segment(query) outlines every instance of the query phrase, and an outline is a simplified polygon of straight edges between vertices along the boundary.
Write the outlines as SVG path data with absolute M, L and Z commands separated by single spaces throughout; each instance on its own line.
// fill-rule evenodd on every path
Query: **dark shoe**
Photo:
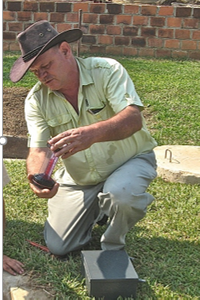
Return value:
M 99 226 L 103 226 L 107 223 L 108 217 L 107 215 L 104 215 L 102 219 L 97 222 L 97 223 Z

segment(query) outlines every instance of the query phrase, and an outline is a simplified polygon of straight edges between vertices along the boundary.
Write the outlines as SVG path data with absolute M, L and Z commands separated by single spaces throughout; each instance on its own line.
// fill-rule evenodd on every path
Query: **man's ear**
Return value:
M 60 50 L 66 57 L 70 54 L 71 54 L 71 49 L 68 43 L 64 41 L 64 42 L 61 43 L 59 48 Z

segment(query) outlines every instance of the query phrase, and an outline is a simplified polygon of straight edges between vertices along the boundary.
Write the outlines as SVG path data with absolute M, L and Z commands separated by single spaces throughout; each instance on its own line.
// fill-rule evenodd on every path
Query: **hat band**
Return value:
M 23 61 L 26 62 L 27 62 L 37 55 L 41 49 L 42 49 L 44 45 L 38 47 L 32 51 L 27 53 L 27 54 L 22 57 Z

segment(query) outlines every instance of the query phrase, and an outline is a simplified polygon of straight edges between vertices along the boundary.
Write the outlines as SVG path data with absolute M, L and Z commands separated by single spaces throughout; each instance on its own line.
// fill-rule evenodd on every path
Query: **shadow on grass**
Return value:
M 143 295 L 142 299 L 147 299 L 143 296 L 148 294 L 149 287 L 162 287 L 170 292 L 171 291 L 177 295 L 181 295 L 187 297 L 190 299 L 199 299 L 200 295 L 200 284 L 198 278 L 200 278 L 200 270 L 199 266 L 200 260 L 200 247 L 198 243 L 192 242 L 185 240 L 176 240 L 160 237 L 151 237 L 147 238 L 141 235 L 142 231 L 148 236 L 147 229 L 136 226 L 127 236 L 127 244 L 126 249 L 129 255 L 135 258 L 134 265 L 139 277 L 146 280 L 146 283 L 139 286 L 139 294 Z M 150 299 L 157 299 L 155 296 L 151 295 Z M 168 297 L 163 299 L 169 299 Z
M 12 258 L 18 259 L 20 261 L 25 265 L 25 275 L 29 276 L 29 283 L 33 289 L 41 289 L 52 295 L 52 299 L 66 299 L 75 300 L 82 299 L 78 292 L 80 289 L 82 294 L 86 293 L 83 288 L 83 279 L 80 275 L 81 266 L 80 263 L 80 253 L 75 253 L 69 257 L 68 261 L 62 261 L 56 258 L 51 254 L 41 250 L 38 248 L 29 244 L 28 239 L 46 247 L 43 234 L 44 225 L 22 220 L 12 220 L 7 222 L 4 241 L 4 253 Z
M 200 285 L 199 281 L 200 275 L 199 263 L 200 259 L 200 253 L 199 244 L 185 240 L 175 240 L 159 237 L 144 237 L 143 231 L 148 236 L 147 228 L 144 228 L 136 226 L 127 236 L 127 240 L 126 251 L 130 256 L 135 258 L 133 264 L 138 276 L 147 281 L 144 283 L 139 283 L 137 291 L 138 299 L 168 299 L 162 296 L 162 291 L 167 289 L 168 293 L 165 295 L 170 295 L 171 292 L 178 296 L 198 299 L 200 295 Z M 24 262 L 28 271 L 33 271 L 39 278 L 40 284 L 47 284 L 62 297 L 70 295 L 70 299 L 81 299 L 75 289 L 82 289 L 84 294 L 83 279 L 80 272 L 81 266 L 80 251 L 76 251 L 69 256 L 67 263 L 55 259 L 29 244 L 26 240 L 29 239 L 45 246 L 43 235 L 43 225 L 19 220 L 13 220 L 8 222 L 4 242 L 4 252 L 8 255 Z M 100 250 L 100 238 L 106 227 L 95 226 L 93 230 L 93 237 L 89 244 L 83 250 Z M 68 284 L 69 280 L 76 282 L 75 288 Z M 156 296 L 154 290 L 160 290 L 160 295 Z M 46 278 L 43 281 L 40 277 Z M 82 299 L 90 299 L 82 297 Z

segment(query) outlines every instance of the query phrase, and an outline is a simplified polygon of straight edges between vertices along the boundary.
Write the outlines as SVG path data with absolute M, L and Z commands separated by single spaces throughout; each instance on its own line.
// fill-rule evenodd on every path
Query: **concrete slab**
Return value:
M 159 146 L 154 149 L 157 161 L 158 166 L 157 173 L 158 171 L 158 176 L 170 182 L 177 182 L 189 184 L 200 184 L 200 147 L 198 146 L 171 145 L 165 145 L 163 146 Z
M 29 276 L 27 275 L 20 275 L 14 276 L 4 271 L 3 272 L 3 300 L 24 300 L 22 299 L 31 300 L 46 300 L 53 299 L 53 296 L 44 291 L 42 288 L 37 288 L 37 289 L 31 286 L 31 280 Z
M 13 300 L 26 299 L 27 295 L 28 297 L 29 292 L 27 290 L 20 288 L 16 287 L 12 287 L 10 290 L 11 295 L 11 299 Z

